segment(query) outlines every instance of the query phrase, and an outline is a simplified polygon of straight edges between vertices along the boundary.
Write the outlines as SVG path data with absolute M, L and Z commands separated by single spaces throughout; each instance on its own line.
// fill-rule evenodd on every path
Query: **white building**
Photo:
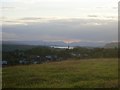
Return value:
M 7 65 L 9 63 L 5 60 L 2 60 L 2 65 Z

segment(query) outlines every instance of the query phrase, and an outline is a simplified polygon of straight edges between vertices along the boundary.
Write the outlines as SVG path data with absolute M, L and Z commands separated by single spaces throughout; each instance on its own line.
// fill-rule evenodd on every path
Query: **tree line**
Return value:
M 20 60 L 26 58 L 24 59 L 31 60 L 32 55 L 33 56 L 36 56 L 45 57 L 49 55 L 50 56 L 57 56 L 57 59 L 55 60 L 60 60 L 73 59 L 71 58 L 78 59 L 82 59 L 87 58 L 85 59 L 94 58 L 117 58 L 119 56 L 118 53 L 119 49 L 117 48 L 92 48 L 80 47 L 76 47 L 72 49 L 63 49 L 55 48 L 45 46 L 41 46 L 33 48 L 26 50 L 21 50 L 17 49 L 13 51 L 4 51 L 3 49 L 2 54 L 2 59 L 5 60 L 9 61 L 11 65 L 12 63 L 13 65 L 18 63 L 19 61 Z

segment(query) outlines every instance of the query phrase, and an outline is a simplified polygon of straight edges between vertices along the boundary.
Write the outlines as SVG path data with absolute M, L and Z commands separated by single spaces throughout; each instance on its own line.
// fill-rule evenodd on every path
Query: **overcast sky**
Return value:
M 73 42 L 71 41 L 80 41 L 101 42 L 108 42 L 117 41 L 118 37 L 118 30 L 117 26 L 118 18 L 118 0 L 1 0 L 0 2 L 2 2 L 2 6 L 1 11 L 2 9 L 2 15 L 0 19 L 1 20 L 3 21 L 3 28 L 2 30 L 3 40 L 48 40 L 53 41 L 57 40 Z

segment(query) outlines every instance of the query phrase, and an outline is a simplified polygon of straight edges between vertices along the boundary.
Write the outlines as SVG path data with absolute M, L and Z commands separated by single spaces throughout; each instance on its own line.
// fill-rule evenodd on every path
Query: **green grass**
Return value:
M 0 65 L 0 90 L 2 87 L 2 67 Z
M 34 65 L 30 65 L 16 66 L 3 68 L 3 82 L 2 84 L 3 88 L 113 88 L 118 87 L 118 60 L 116 59 L 91 59 L 87 60 L 70 60 L 58 62 L 54 62 L 42 64 Z

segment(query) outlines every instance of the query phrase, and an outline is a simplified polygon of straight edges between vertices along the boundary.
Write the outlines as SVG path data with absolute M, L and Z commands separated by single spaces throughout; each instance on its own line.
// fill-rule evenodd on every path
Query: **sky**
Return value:
M 2 13 L 1 18 L 0 16 L 0 21 L 2 21 L 2 29 L 0 33 L 2 33 L 2 39 L 5 40 L 13 41 L 14 40 L 19 41 L 23 41 L 29 40 L 27 41 L 40 40 L 56 41 L 73 42 L 77 42 L 81 41 L 88 42 L 113 42 L 118 40 L 118 30 L 117 26 L 118 22 L 118 0 L 1 0 L 1 5 L 0 3 L 1 8 L 0 10 Z

